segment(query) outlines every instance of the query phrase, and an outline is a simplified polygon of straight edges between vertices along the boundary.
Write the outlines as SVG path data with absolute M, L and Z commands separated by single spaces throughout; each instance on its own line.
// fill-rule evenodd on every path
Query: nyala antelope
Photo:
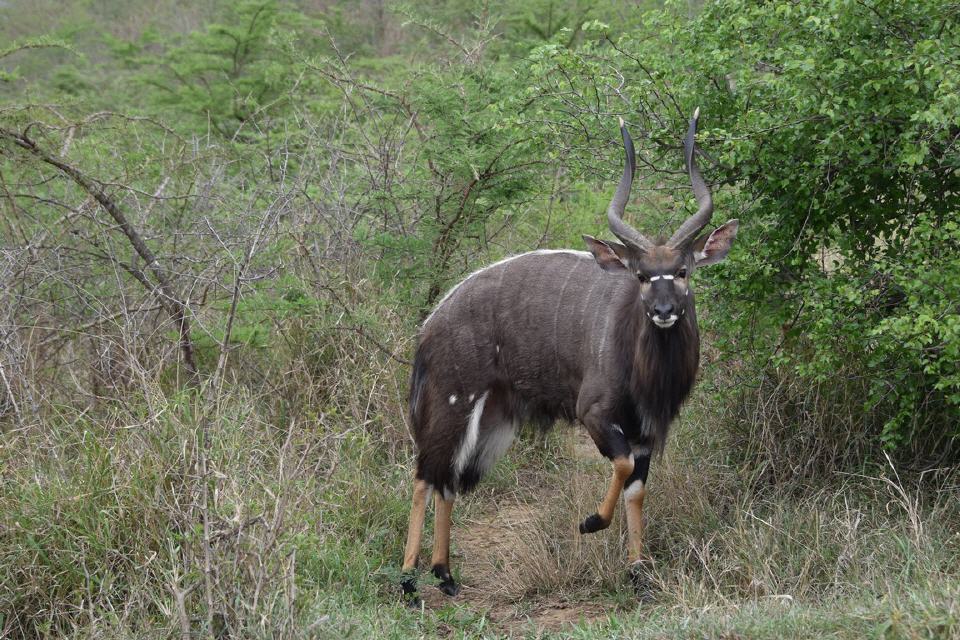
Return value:
M 626 157 L 624 170 L 607 212 L 610 230 L 623 244 L 583 236 L 589 251 L 539 250 L 511 257 L 473 273 L 448 292 L 422 324 L 411 377 L 410 412 L 413 435 L 418 449 L 413 498 L 403 564 L 402 590 L 416 602 L 415 571 L 428 498 L 435 495 L 435 524 L 432 569 L 444 594 L 455 595 L 460 590 L 449 570 L 451 515 L 455 495 L 472 489 L 509 446 L 520 423 L 552 424 L 558 418 L 581 421 L 602 455 L 612 461 L 612 478 L 598 509 L 578 526 L 583 535 L 609 527 L 618 499 L 623 495 L 628 529 L 628 557 L 634 569 L 643 558 L 642 510 L 651 455 L 663 448 L 668 428 L 695 382 L 699 359 L 699 335 L 690 280 L 695 268 L 719 262 L 727 255 L 739 225 L 735 219 L 706 234 L 699 235 L 712 218 L 712 197 L 696 165 L 694 141 L 699 110 L 691 118 L 684 144 L 686 166 L 699 209 L 665 242 L 654 242 L 623 221 L 635 170 L 634 145 L 621 118 L 620 124 Z

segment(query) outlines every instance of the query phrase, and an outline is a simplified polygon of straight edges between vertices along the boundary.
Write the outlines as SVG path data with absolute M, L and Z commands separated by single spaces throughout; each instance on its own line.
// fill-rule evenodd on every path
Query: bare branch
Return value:
M 117 204 L 101 187 L 75 167 L 59 159 L 40 147 L 24 134 L 0 128 L 0 137 L 4 138 L 30 153 L 43 162 L 56 168 L 71 179 L 98 202 L 115 221 L 140 257 L 144 260 L 156 279 L 157 285 L 150 290 L 165 308 L 178 327 L 184 363 L 189 373 L 188 384 L 197 384 L 198 370 L 195 361 L 187 308 L 183 301 L 177 296 L 165 272 L 158 259 L 137 231 L 129 222 Z M 145 286 L 149 286 L 147 282 L 143 281 Z

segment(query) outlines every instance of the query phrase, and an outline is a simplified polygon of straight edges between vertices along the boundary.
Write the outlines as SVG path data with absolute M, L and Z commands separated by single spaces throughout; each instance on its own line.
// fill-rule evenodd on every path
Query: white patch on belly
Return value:
M 481 448 L 477 457 L 477 465 L 480 473 L 486 472 L 500 459 L 512 443 L 516 430 L 516 423 L 507 422 L 495 426 L 486 433 L 481 444 Z

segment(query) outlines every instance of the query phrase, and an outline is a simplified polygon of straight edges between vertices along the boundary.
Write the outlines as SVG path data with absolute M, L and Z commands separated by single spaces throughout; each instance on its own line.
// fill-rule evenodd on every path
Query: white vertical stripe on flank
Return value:
M 485 391 L 480 397 L 475 404 L 468 421 L 467 430 L 464 436 L 454 463 L 454 471 L 456 476 L 460 475 L 466 466 L 475 451 L 479 435 L 479 428 L 483 410 L 489 391 Z
M 612 309 L 605 306 L 604 311 L 606 315 L 603 327 L 598 357 L 598 364 L 602 364 L 604 353 L 605 344 L 607 340 L 609 327 L 609 323 L 613 314 Z
M 555 313 L 553 322 L 553 326 L 555 353 L 558 376 L 560 372 L 560 364 L 558 328 L 558 323 L 560 311 L 563 306 L 563 298 L 566 290 L 569 284 L 570 279 L 577 267 L 576 262 L 568 272 L 561 287 L 558 299 L 556 302 Z

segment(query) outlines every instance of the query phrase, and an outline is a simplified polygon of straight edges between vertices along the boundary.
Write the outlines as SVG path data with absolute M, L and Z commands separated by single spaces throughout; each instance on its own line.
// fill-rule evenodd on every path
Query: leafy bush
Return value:
M 859 423 L 871 441 L 905 453 L 954 452 L 960 421 L 957 316 L 957 227 L 960 222 L 960 97 L 960 71 L 954 56 L 960 44 L 956 5 L 944 2 L 870 4 L 853 1 L 770 3 L 747 0 L 710 2 L 693 22 L 678 5 L 648 15 L 643 27 L 617 37 L 608 34 L 575 51 L 553 44 L 542 46 L 531 59 L 532 93 L 546 119 L 561 122 L 563 113 L 579 112 L 580 128 L 548 124 L 557 142 L 575 151 L 590 143 L 584 134 L 611 140 L 608 112 L 622 112 L 638 136 L 640 152 L 653 167 L 676 162 L 676 147 L 686 116 L 701 106 L 701 143 L 713 165 L 706 170 L 716 185 L 736 185 L 718 193 L 718 215 L 743 218 L 743 231 L 732 261 L 703 275 L 714 300 L 707 325 L 727 337 L 727 358 L 741 363 L 740 372 L 796 376 L 810 388 L 841 372 L 864 382 L 857 407 L 876 418 Z
M 271 117 L 289 113 L 290 102 L 299 83 L 304 81 L 302 58 L 315 48 L 309 45 L 316 40 L 305 36 L 322 28 L 318 21 L 275 0 L 247 0 L 228 10 L 223 23 L 206 25 L 205 30 L 192 33 L 181 42 L 150 28 L 135 42 L 108 38 L 117 60 L 138 71 L 137 88 L 146 93 L 145 105 L 151 110 L 189 120 L 180 123 L 201 134 L 211 130 L 226 138 L 250 142 L 259 140 L 272 123 Z
M 717 104 L 724 163 L 734 168 L 725 173 L 741 185 L 740 202 L 750 202 L 759 231 L 737 265 L 742 277 L 722 282 L 729 300 L 759 302 L 754 313 L 734 318 L 729 329 L 743 330 L 756 321 L 781 328 L 782 349 L 774 363 L 811 382 L 824 383 L 840 372 L 866 380 L 862 411 L 880 414 L 875 436 L 890 449 L 931 453 L 959 436 L 957 417 L 960 413 L 957 267 L 960 213 L 960 151 L 953 142 L 960 129 L 959 71 L 951 59 L 960 42 L 954 8 L 938 2 L 893 4 L 879 8 L 856 2 L 765 4 L 737 1 L 712 4 L 690 34 L 706 62 L 705 75 L 716 77 L 723 70 L 733 78 L 736 89 L 708 93 L 708 101 Z

